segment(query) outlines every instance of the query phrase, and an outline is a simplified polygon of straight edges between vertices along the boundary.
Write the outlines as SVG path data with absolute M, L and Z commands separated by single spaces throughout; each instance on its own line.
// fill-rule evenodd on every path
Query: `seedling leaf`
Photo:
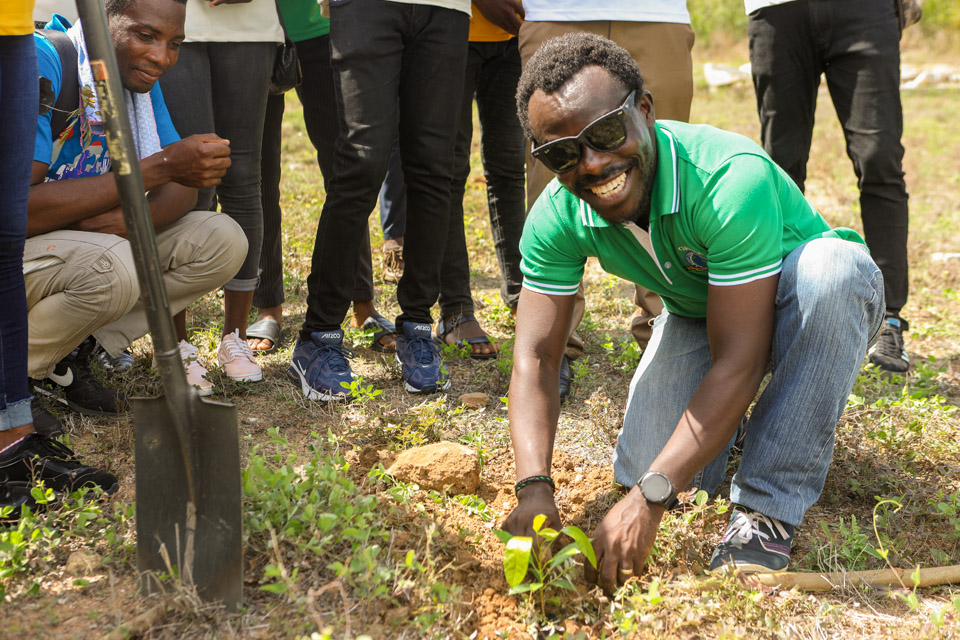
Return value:
M 494 529 L 493 532 L 496 536 L 503 544 L 507 544 L 514 536 L 510 533 L 504 530 Z
M 571 525 L 563 528 L 562 532 L 572 538 L 580 551 L 587 559 L 593 568 L 597 568 L 596 556 L 591 541 L 587 536 L 580 528 Z
M 523 582 L 528 570 L 532 546 L 532 538 L 525 536 L 515 536 L 508 541 L 506 545 L 504 560 L 504 565 L 505 577 L 509 585 L 513 588 Z

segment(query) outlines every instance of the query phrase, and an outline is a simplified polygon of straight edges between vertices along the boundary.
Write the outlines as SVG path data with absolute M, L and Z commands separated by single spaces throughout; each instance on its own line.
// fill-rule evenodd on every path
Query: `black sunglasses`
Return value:
M 623 145 L 627 138 L 627 129 L 624 114 L 634 103 L 636 90 L 632 90 L 620 107 L 598 118 L 588 125 L 576 136 L 560 138 L 532 148 L 531 154 L 543 163 L 547 168 L 556 173 L 562 173 L 572 170 L 581 160 L 581 142 L 602 153 L 612 151 Z

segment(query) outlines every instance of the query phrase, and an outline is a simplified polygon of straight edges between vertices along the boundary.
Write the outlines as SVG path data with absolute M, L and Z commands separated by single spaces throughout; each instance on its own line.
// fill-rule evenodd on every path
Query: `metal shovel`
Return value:
M 183 584 L 194 585 L 202 599 L 223 602 L 229 610 L 240 604 L 242 587 L 241 481 L 236 408 L 230 404 L 205 402 L 186 380 L 163 281 L 154 232 L 132 136 L 105 11 L 100 0 L 76 0 L 90 58 L 125 223 L 128 232 L 165 395 L 158 398 L 139 398 L 132 401 L 135 430 L 136 503 L 138 568 L 142 588 L 149 593 L 161 587 L 156 574 L 173 572 Z

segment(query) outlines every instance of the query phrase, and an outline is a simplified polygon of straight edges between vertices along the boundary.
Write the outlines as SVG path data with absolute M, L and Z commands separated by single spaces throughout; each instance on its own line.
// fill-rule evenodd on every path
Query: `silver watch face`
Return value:
M 650 473 L 641 480 L 641 492 L 650 502 L 661 503 L 667 500 L 671 494 L 672 488 L 670 481 L 666 476 L 658 473 Z

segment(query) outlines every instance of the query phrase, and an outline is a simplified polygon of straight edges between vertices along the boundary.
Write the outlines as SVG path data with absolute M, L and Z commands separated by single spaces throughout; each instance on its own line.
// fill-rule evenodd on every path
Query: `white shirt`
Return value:
M 522 0 L 526 21 L 555 21 L 559 22 L 578 21 L 613 21 L 658 22 L 690 24 L 690 17 L 684 0 Z
M 185 33 L 187 42 L 284 42 L 284 35 L 278 19 L 275 0 L 253 0 L 249 3 L 235 4 L 226 4 L 210 7 L 208 0 L 187 0 L 186 10 Z
M 747 15 L 760 8 L 782 4 L 783 4 L 794 0 L 745 0 L 745 7 Z

